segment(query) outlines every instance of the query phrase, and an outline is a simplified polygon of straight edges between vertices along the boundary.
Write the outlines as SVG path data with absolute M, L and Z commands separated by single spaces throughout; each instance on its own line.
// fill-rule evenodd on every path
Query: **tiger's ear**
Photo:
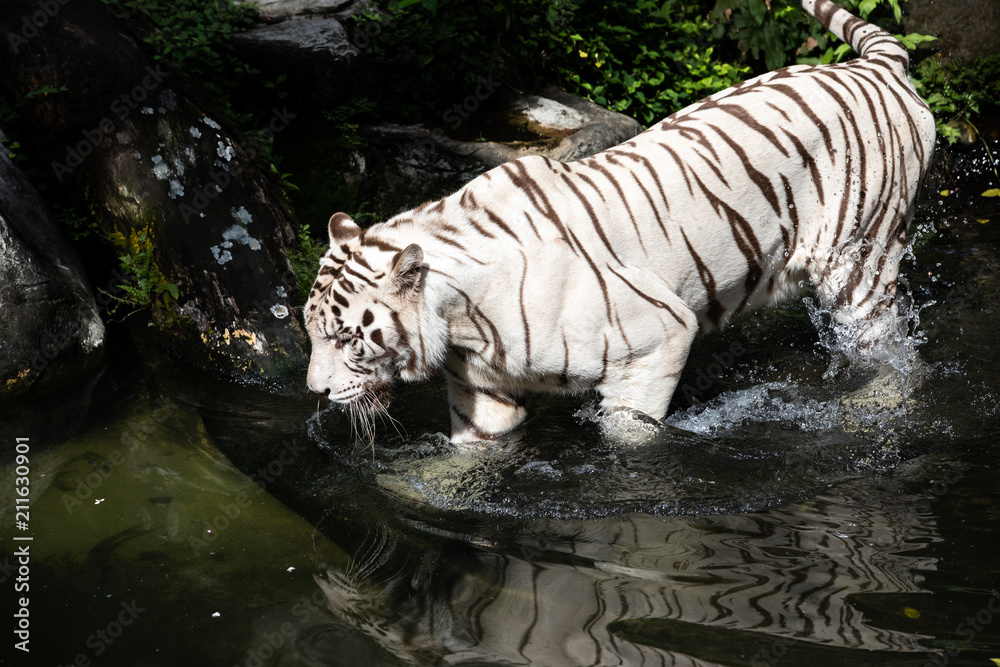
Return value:
M 419 285 L 424 254 L 421 247 L 417 244 L 410 244 L 396 257 L 389 274 L 390 283 L 401 293 L 411 291 Z
M 330 245 L 334 247 L 341 245 L 360 235 L 361 231 L 360 227 L 352 220 L 350 216 L 341 212 L 332 215 L 329 220 L 328 227 L 330 239 Z

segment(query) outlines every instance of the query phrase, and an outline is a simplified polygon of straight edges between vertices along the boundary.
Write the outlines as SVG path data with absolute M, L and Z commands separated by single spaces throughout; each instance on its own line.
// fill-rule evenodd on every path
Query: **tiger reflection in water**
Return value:
M 553 667 L 587 665 L 710 665 L 726 644 L 747 652 L 737 664 L 772 664 L 787 651 L 856 650 L 865 661 L 874 659 L 873 651 L 900 653 L 926 652 L 918 636 L 872 626 L 854 604 L 858 595 L 922 592 L 919 573 L 934 569 L 934 559 L 918 556 L 919 549 L 938 539 L 930 512 L 919 512 L 920 500 L 893 487 L 874 492 L 870 480 L 839 486 L 839 492 L 791 507 L 754 514 L 699 517 L 661 517 L 633 515 L 583 521 L 536 521 L 510 545 L 489 545 L 457 539 L 454 552 L 431 551 L 414 558 L 414 552 L 385 540 L 364 559 L 374 565 L 365 572 L 332 571 L 318 581 L 336 618 L 406 664 L 497 664 Z M 629 637 L 628 622 L 675 621 L 669 646 L 646 644 Z M 685 627 L 721 646 L 684 642 Z

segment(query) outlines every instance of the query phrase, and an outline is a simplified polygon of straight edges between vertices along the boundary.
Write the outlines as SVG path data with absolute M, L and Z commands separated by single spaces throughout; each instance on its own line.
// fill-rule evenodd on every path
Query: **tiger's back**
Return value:
M 493 169 L 454 194 L 361 232 L 355 227 L 331 228 L 331 281 L 318 280 L 315 295 L 339 292 L 361 295 L 416 245 L 424 268 L 417 291 L 405 298 L 391 323 L 376 323 L 374 314 L 328 311 L 332 326 L 310 327 L 314 343 L 346 331 L 360 341 L 390 325 L 407 361 L 395 371 L 405 379 L 417 379 L 442 366 L 449 381 L 454 441 L 485 440 L 512 429 L 523 418 L 525 390 L 599 391 L 605 409 L 623 405 L 662 419 L 696 333 L 719 327 L 746 308 L 788 297 L 806 280 L 843 322 L 863 323 L 861 337 L 876 340 L 893 319 L 895 284 L 907 226 L 934 143 L 934 119 L 906 78 L 906 51 L 895 39 L 824 0 L 804 0 L 804 6 L 863 55 L 843 65 L 789 67 L 732 87 L 681 111 L 628 142 L 569 165 L 532 156 Z M 310 368 L 310 387 L 329 390 L 337 365 L 324 362 Z M 345 364 L 364 372 L 364 353 Z M 367 275 L 367 284 L 356 284 L 350 273 Z M 322 312 L 322 297 L 306 313 Z
M 746 308 L 787 298 L 803 279 L 822 289 L 824 298 L 859 319 L 867 316 L 883 294 L 875 293 L 894 277 L 878 282 L 879 268 L 857 259 L 897 253 L 934 145 L 935 129 L 931 112 L 913 89 L 895 54 L 878 52 L 841 65 L 788 67 L 734 86 L 677 113 L 626 143 L 570 165 L 531 157 L 499 167 L 470 186 L 487 221 L 501 211 L 522 246 L 544 254 L 554 238 L 566 238 L 568 248 L 582 250 L 599 268 L 624 262 L 656 273 L 697 313 L 702 330 L 715 329 Z M 456 218 L 476 213 L 462 210 Z

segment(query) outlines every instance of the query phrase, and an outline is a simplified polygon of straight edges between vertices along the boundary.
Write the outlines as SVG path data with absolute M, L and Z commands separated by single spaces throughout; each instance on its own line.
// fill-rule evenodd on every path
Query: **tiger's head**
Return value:
M 346 214 L 337 213 L 329 220 L 330 250 L 320 261 L 321 267 L 305 308 L 305 324 L 313 346 L 307 376 L 307 388 L 351 409 L 352 418 L 360 416 L 366 431 L 370 430 L 370 415 L 385 411 L 394 379 L 415 365 L 414 352 L 405 322 L 413 322 L 418 310 L 423 278 L 423 251 L 419 245 L 412 244 L 399 251 L 379 245 L 362 245 L 362 231 Z

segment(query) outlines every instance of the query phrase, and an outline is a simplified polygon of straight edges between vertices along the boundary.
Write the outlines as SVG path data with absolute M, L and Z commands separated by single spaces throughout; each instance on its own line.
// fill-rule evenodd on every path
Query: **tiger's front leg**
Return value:
M 484 389 L 476 386 L 469 377 L 467 364 L 458 352 L 450 351 L 445 368 L 447 380 L 451 419 L 451 443 L 459 444 L 493 440 L 513 430 L 524 420 L 526 413 L 523 397 L 505 392 Z
M 623 307 L 636 306 L 633 311 L 644 315 L 621 319 L 618 324 L 620 329 L 610 333 L 628 341 L 628 355 L 606 368 L 603 380 L 595 387 L 602 396 L 601 407 L 608 414 L 616 408 L 626 408 L 641 412 L 658 421 L 664 418 L 694 340 L 699 330 L 697 316 L 673 291 L 670 287 L 650 272 L 626 265 L 608 268 L 617 281 L 608 283 L 620 290 L 619 304 Z
M 605 380 L 596 388 L 601 395 L 601 408 L 607 414 L 618 408 L 626 408 L 640 412 L 659 422 L 665 417 L 670 401 L 677 386 L 694 338 L 693 331 L 678 326 L 667 332 L 666 342 L 656 350 L 644 356 L 629 361 L 616 368 L 609 368 Z

